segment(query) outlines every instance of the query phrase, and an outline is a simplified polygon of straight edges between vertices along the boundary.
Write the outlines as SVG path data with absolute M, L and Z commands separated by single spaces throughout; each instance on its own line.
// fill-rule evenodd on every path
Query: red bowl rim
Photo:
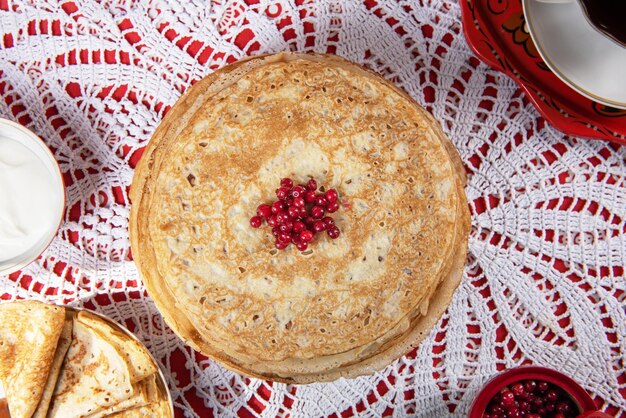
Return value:
M 566 391 L 582 412 L 596 410 L 597 406 L 588 393 L 573 379 L 555 370 L 538 366 L 521 366 L 503 372 L 497 375 L 487 382 L 474 401 L 467 418 L 482 418 L 490 401 L 503 387 L 522 380 L 541 380 L 555 385 Z

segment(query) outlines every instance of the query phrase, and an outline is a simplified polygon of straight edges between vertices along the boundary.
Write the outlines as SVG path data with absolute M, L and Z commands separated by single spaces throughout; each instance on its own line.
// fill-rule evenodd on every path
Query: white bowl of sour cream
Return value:
M 63 218 L 65 203 L 64 185 L 59 166 L 51 152 L 42 140 L 32 132 L 19 124 L 0 118 L 0 276 L 19 270 L 37 258 L 48 246 L 55 236 Z

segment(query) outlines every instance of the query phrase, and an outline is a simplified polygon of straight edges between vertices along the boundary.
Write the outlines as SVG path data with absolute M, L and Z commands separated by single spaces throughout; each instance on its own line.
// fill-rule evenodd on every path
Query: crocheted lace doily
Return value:
M 511 80 L 480 63 L 471 53 L 462 35 L 459 6 L 455 1 L 429 0 L 271 0 L 164 3 L 118 0 L 43 3 L 0 0 L 0 115 L 22 123 L 41 136 L 53 150 L 66 179 L 68 211 L 57 237 L 41 258 L 20 272 L 0 278 L 1 299 L 34 298 L 96 309 L 131 328 L 159 360 L 167 376 L 178 414 L 186 416 L 350 416 L 413 415 L 429 417 L 464 416 L 484 381 L 502 369 L 529 363 L 557 368 L 576 379 L 614 415 L 626 412 L 626 312 L 624 267 L 626 257 L 626 147 L 566 137 L 546 123 Z M 164 114 L 189 85 L 214 70 L 245 55 L 285 50 L 332 52 L 368 66 L 405 89 L 440 120 L 462 156 L 470 179 L 466 190 L 473 217 L 468 259 L 463 281 L 442 320 L 419 348 L 375 375 L 325 384 L 290 386 L 241 377 L 185 346 L 166 326 L 142 287 L 130 253 L 128 229 L 129 206 L 128 193 L 136 160 Z

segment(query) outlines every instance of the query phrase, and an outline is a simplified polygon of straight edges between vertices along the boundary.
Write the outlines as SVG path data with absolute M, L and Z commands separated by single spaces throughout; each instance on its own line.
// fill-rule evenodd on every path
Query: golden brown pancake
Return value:
M 112 343 L 101 338 L 99 333 L 80 322 L 75 320 L 73 325 L 72 340 L 64 361 L 62 367 L 52 399 L 49 413 L 51 417 L 77 418 L 86 416 L 116 404 L 129 398 L 133 395 L 134 388 L 131 383 L 129 367 L 122 356 Z
M 46 418 L 48 411 L 50 402 L 55 389 L 58 377 L 60 373 L 63 361 L 71 343 L 73 323 L 73 315 L 69 312 L 65 312 L 65 321 L 59 337 L 55 353 L 50 367 L 50 371 L 48 377 L 41 399 L 37 408 L 31 418 Z
M 137 169 L 132 186 L 131 237 L 133 253 L 148 290 L 168 324 L 193 347 L 242 373 L 280 381 L 304 383 L 369 373 L 384 366 L 413 347 L 442 314 L 459 282 L 466 254 L 469 219 L 463 188 L 465 180 L 458 154 L 432 117 L 408 96 L 381 77 L 335 56 L 279 54 L 244 60 L 216 72 L 193 86 L 173 107 L 155 133 Z M 252 229 L 248 222 L 260 203 L 272 203 L 277 185 L 282 176 L 302 182 L 314 177 L 321 186 L 338 189 L 343 207 L 333 215 L 342 235 L 334 241 L 320 234 L 303 254 L 291 246 L 285 251 L 274 250 L 270 228 Z
M 6 394 L 11 416 L 15 418 L 30 418 L 35 411 L 42 397 L 55 355 L 58 340 L 64 327 L 65 313 L 64 308 L 35 301 L 21 301 L 0 304 L 0 379 Z
M 111 343 L 122 356 L 125 360 L 128 366 L 130 374 L 130 380 L 133 384 L 152 376 L 157 372 L 156 366 L 153 362 L 146 348 L 138 342 L 128 337 L 129 336 L 117 329 L 97 315 L 87 311 L 79 311 L 76 317 L 76 321 L 79 322 L 97 333 L 99 337 Z

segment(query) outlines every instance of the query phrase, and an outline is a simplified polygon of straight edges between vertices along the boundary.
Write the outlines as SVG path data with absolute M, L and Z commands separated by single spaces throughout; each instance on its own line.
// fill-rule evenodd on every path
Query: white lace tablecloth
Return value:
M 64 224 L 47 252 L 21 272 L 0 278 L 0 299 L 30 298 L 93 308 L 130 327 L 158 359 L 167 377 L 178 416 L 408 416 L 433 417 L 464 416 L 483 383 L 500 370 L 523 364 L 538 364 L 558 369 L 577 379 L 612 415 L 626 414 L 626 303 L 624 266 L 626 262 L 626 147 L 564 136 L 547 124 L 511 80 L 476 60 L 462 36 L 459 5 L 453 0 L 253 0 L 169 3 L 123 0 L 49 2 L 0 0 L 0 116 L 20 122 L 41 136 L 53 150 L 66 179 L 67 207 Z M 163 115 L 187 87 L 212 71 L 246 55 L 286 50 L 332 52 L 366 65 L 401 86 L 438 118 L 461 154 L 469 176 L 466 190 L 473 218 L 465 276 L 445 316 L 418 349 L 372 376 L 323 384 L 293 386 L 248 379 L 228 371 L 183 344 L 164 323 L 144 289 L 133 264 L 128 235 L 129 191 L 135 163 Z

